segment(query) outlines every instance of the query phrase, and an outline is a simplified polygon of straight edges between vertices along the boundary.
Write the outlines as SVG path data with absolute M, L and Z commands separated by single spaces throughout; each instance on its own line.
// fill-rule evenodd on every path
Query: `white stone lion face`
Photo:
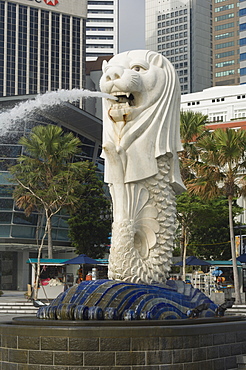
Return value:
M 105 102 L 105 107 L 110 119 L 115 122 L 128 122 L 135 119 L 137 117 L 157 101 L 158 101 L 163 91 L 165 82 L 165 75 L 161 66 L 162 60 L 162 56 L 156 54 L 156 56 L 151 62 L 147 62 L 145 56 L 147 51 L 139 51 L 139 53 L 135 52 L 134 53 L 128 52 L 122 53 L 115 56 L 108 62 L 104 62 L 103 67 L 103 74 L 99 84 L 102 92 L 110 94 L 118 99 L 117 101 L 108 99 Z

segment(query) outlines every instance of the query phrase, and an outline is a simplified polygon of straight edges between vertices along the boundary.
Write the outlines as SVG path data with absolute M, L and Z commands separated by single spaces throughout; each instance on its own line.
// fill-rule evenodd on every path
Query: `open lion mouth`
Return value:
M 135 105 L 134 96 L 132 93 L 119 92 L 115 92 L 110 95 L 112 95 L 117 98 L 117 102 L 116 103 L 114 99 L 114 104 L 125 104 L 130 106 L 134 106 Z
M 126 122 L 132 119 L 132 113 L 137 107 L 138 102 L 137 101 L 136 96 L 131 93 L 119 91 L 111 91 L 111 96 L 115 98 L 111 100 L 109 99 L 110 105 L 108 110 L 108 114 L 111 119 L 115 122 Z M 116 97 L 117 99 L 116 101 L 115 99 Z

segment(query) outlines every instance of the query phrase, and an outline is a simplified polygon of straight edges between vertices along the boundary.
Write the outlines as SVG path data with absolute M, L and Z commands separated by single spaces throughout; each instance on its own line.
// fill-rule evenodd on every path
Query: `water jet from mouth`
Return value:
M 73 103 L 77 101 L 82 98 L 89 98 L 93 97 L 104 98 L 108 98 L 112 100 L 117 100 L 117 98 L 107 94 L 96 91 L 87 90 L 75 88 L 71 90 L 60 90 L 44 93 L 46 94 L 38 95 L 34 99 L 30 99 L 24 102 L 19 103 L 13 108 L 0 113 L 0 130 L 1 134 L 5 132 L 14 124 L 19 120 L 24 119 L 31 113 L 33 113 L 38 110 L 44 110 L 50 107 L 61 104 L 65 102 L 69 102 Z

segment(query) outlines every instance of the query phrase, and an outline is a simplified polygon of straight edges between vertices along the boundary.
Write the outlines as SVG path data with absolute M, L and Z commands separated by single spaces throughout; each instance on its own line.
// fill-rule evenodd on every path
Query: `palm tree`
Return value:
M 38 250 L 38 259 L 34 291 L 34 299 L 37 299 L 38 285 L 40 273 L 40 263 L 41 253 L 46 236 L 48 237 L 48 259 L 53 258 L 52 227 L 51 221 L 53 216 L 60 212 L 64 207 L 69 208 L 75 208 L 78 202 L 78 198 L 75 194 L 75 190 L 81 187 L 81 180 L 86 169 L 85 162 L 72 162 L 74 155 L 80 152 L 80 140 L 71 133 L 64 134 L 60 127 L 52 125 L 46 126 L 38 126 L 34 127 L 29 136 L 21 138 L 19 142 L 24 148 L 25 153 L 17 159 L 19 163 L 9 168 L 10 172 L 17 184 L 14 191 L 14 198 L 18 207 L 24 209 L 25 214 L 29 216 L 33 210 L 38 210 L 45 213 L 46 219 L 45 227 Z
M 186 111 L 181 111 L 180 116 L 180 131 L 182 144 L 184 150 L 180 154 L 180 167 L 182 179 L 185 185 L 187 181 L 193 177 L 193 173 L 191 172 L 191 168 L 194 161 L 198 158 L 198 154 L 195 142 L 206 133 L 205 126 L 208 120 L 208 116 L 204 115 L 200 112 Z M 188 234 L 187 229 L 188 225 L 183 214 L 178 215 L 179 222 L 181 226 L 181 248 L 182 268 L 182 272 L 183 280 L 185 280 L 185 267 L 186 253 L 188 241 Z
M 190 171 L 190 167 L 193 160 L 197 159 L 198 155 L 197 149 L 195 144 L 198 139 L 206 134 L 206 130 L 205 126 L 208 120 L 208 116 L 203 114 L 199 112 L 187 111 L 181 111 L 180 116 L 180 132 L 182 144 L 184 150 L 180 154 L 181 164 L 180 162 L 182 181 L 183 179 L 184 184 L 192 175 Z
M 189 191 L 194 194 L 199 195 L 205 199 L 213 198 L 223 193 L 228 198 L 229 221 L 231 252 L 233 267 L 235 294 L 235 304 L 241 304 L 241 300 L 237 265 L 234 234 L 233 223 L 232 202 L 234 197 L 245 193 L 246 187 L 243 182 L 244 176 L 241 171 L 245 166 L 246 131 L 241 130 L 237 131 L 230 129 L 218 129 L 196 142 L 199 150 L 200 162 L 195 163 L 196 178 L 189 181 L 187 186 Z
M 74 187 L 79 185 L 79 174 L 83 166 L 82 162 L 71 163 L 73 156 L 80 151 L 79 146 L 81 144 L 79 139 L 74 137 L 72 133 L 64 134 L 60 127 L 52 125 L 46 126 L 35 126 L 28 137 L 23 137 L 18 141 L 24 148 L 25 153 L 17 159 L 18 164 L 13 166 L 9 169 L 18 185 L 15 189 L 14 194 L 14 198 L 18 207 L 24 209 L 26 215 L 29 216 L 35 208 L 45 212 L 46 220 L 45 232 L 47 233 L 48 241 L 48 258 L 52 258 L 52 231 L 51 220 L 53 216 L 59 212 L 61 208 L 75 203 L 74 195 Z

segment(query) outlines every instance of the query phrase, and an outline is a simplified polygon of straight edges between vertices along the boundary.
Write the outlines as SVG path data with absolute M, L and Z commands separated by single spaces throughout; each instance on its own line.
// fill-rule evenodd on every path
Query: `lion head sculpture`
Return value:
M 144 50 L 137 50 L 122 53 L 115 56 L 108 62 L 104 61 L 103 66 L 103 73 L 100 83 L 101 91 L 112 95 L 117 101 L 104 98 L 103 107 L 103 121 L 104 125 L 103 132 L 103 147 L 107 143 L 113 143 L 119 153 L 124 153 L 124 183 L 135 182 L 154 175 L 158 173 L 157 158 L 165 154 L 170 156 L 171 164 L 170 181 L 177 193 L 185 188 L 180 177 L 177 152 L 182 150 L 180 138 L 180 89 L 178 77 L 171 63 L 164 57 L 156 52 Z M 105 162 L 105 182 L 112 183 L 110 172 Z

